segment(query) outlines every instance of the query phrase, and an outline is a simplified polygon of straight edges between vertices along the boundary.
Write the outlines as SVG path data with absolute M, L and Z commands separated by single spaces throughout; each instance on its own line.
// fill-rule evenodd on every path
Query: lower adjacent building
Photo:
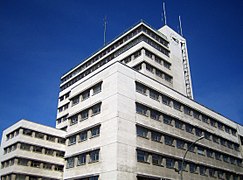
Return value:
M 1 148 L 1 171 L 0 169 L 1 180 L 29 180 L 38 179 L 53 180 L 62 179 L 63 175 L 64 162 L 65 146 L 65 132 L 61 130 L 34 123 L 26 120 L 21 120 L 15 124 L 7 129 L 3 132 Z
M 155 30 L 145 23 L 140 22 L 99 51 L 65 74 L 61 78 L 60 91 L 58 101 L 56 128 L 51 128 L 24 120 L 18 122 L 3 132 L 1 159 L 1 179 L 32 179 L 101 180 L 172 180 L 178 179 L 195 180 L 214 179 L 243 180 L 243 127 L 193 100 L 189 63 L 185 39 L 167 26 Z

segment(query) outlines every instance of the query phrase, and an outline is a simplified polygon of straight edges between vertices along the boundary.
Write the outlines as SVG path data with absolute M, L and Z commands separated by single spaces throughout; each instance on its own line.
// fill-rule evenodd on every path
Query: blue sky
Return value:
M 75 0 L 0 0 L 0 61 L 1 65 L 0 76 L 0 132 L 22 118 L 43 124 L 54 126 L 55 120 L 60 78 L 63 74 L 103 46 L 103 19 L 106 15 L 108 22 L 107 31 L 107 40 L 110 41 L 142 19 L 156 29 L 160 28 L 163 24 L 161 20 L 162 6 L 162 0 L 125 0 L 121 1 L 107 0 L 86 1 Z M 195 100 L 243 125 L 243 84 L 242 80 L 243 76 L 243 1 L 239 0 L 228 1 L 224 0 L 205 0 L 201 1 L 189 0 L 172 1 L 166 0 L 167 24 L 177 31 L 178 27 L 178 15 L 182 15 L 183 33 L 187 40 Z

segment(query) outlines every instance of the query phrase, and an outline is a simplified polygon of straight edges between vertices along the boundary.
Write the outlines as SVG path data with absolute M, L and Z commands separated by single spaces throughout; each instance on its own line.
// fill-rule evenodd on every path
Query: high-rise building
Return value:
M 158 30 L 152 28 L 143 21 L 136 25 L 81 63 L 66 73 L 61 78 L 60 90 L 58 102 L 56 125 L 57 130 L 52 133 L 60 132 L 65 134 L 66 141 L 62 179 L 95 180 L 115 180 L 155 180 L 164 179 L 169 180 L 182 178 L 186 179 L 229 179 L 238 180 L 243 179 L 243 165 L 242 160 L 243 150 L 242 146 L 243 136 L 243 127 L 193 100 L 193 92 L 187 51 L 186 40 L 167 25 Z M 22 166 L 17 161 L 9 165 L 9 159 L 4 153 L 2 162 L 1 177 L 5 180 L 15 174 L 14 179 L 49 178 L 44 176 L 23 174 L 19 176 L 13 171 L 6 169 Z M 11 145 L 5 139 L 16 131 L 12 129 L 3 134 L 1 149 L 11 149 Z M 30 163 L 24 168 L 35 169 L 43 169 L 43 162 L 37 167 L 33 167 Z M 32 145 L 28 154 L 35 154 Z M 32 138 L 40 131 L 29 129 L 34 132 Z M 64 137 L 55 133 L 56 139 Z M 49 171 L 54 172 L 55 163 Z M 60 176 L 56 177 L 49 177 L 53 179 L 60 179 Z M 32 139 L 25 143 L 32 144 Z M 19 152 L 24 153 L 20 147 Z

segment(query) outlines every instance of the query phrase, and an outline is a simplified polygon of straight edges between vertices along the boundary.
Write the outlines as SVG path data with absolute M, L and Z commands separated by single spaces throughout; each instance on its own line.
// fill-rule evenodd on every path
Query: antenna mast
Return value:
M 107 22 L 106 17 L 105 15 L 104 22 L 104 47 L 106 44 L 106 30 Z
M 179 23 L 180 31 L 180 35 L 183 36 L 182 27 L 181 18 L 179 14 Z
M 166 13 L 165 2 L 163 2 L 163 7 L 164 21 L 165 25 L 167 25 Z

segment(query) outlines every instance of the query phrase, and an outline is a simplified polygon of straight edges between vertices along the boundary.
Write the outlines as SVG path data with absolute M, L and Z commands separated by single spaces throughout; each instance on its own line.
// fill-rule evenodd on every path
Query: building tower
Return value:
M 61 80 L 56 127 L 67 131 L 67 144 L 65 158 L 64 179 L 123 179 L 132 180 L 137 179 L 141 180 L 156 179 L 180 179 L 178 171 L 180 171 L 183 155 L 188 147 L 201 136 L 206 137 L 194 145 L 188 154 L 184 168 L 184 179 L 196 179 L 233 178 L 237 179 L 242 171 L 242 158 L 239 146 L 237 130 L 237 124 L 193 101 L 190 71 L 186 44 L 186 40 L 166 25 L 159 30 L 155 30 L 145 23 L 141 22 L 136 25 L 77 66 L 62 76 Z

